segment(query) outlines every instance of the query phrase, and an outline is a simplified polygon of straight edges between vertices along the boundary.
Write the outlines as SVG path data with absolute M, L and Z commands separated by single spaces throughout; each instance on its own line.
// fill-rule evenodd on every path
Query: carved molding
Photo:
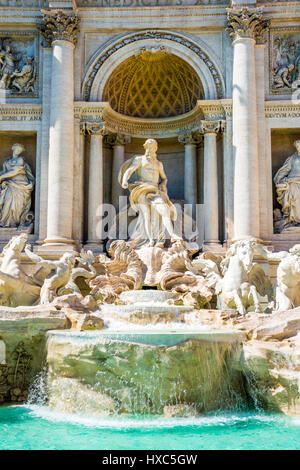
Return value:
M 227 30 L 229 34 L 234 40 L 244 38 L 251 38 L 256 40 L 261 41 L 265 32 L 268 28 L 270 23 L 270 19 L 264 19 L 262 15 L 262 7 L 256 8 L 245 8 L 239 9 L 231 9 L 227 8 L 227 14 L 228 26 Z
M 51 11 L 41 10 L 43 14 L 43 22 L 38 26 L 44 39 L 46 45 L 49 45 L 53 43 L 53 41 L 60 40 L 67 41 L 75 45 L 77 41 L 77 34 L 79 31 L 79 26 L 80 18 L 74 13 L 67 14 L 60 10 Z
M 89 100 L 92 87 L 94 80 L 100 68 L 109 57 L 123 47 L 131 43 L 148 39 L 173 41 L 189 49 L 196 54 L 204 63 L 209 70 L 215 85 L 217 98 L 220 99 L 223 97 L 223 90 L 222 79 L 216 67 L 209 57 L 201 48 L 199 44 L 178 34 L 171 32 L 150 30 L 141 32 L 119 39 L 114 45 L 102 52 L 98 58 L 94 63 L 92 68 L 85 80 L 83 87 L 83 98 L 87 101 Z

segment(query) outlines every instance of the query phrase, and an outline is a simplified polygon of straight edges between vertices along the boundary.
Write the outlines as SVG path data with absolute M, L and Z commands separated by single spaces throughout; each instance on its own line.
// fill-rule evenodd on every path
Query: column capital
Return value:
M 66 13 L 61 10 L 40 10 L 43 14 L 43 22 L 39 25 L 39 29 L 43 37 L 43 44 L 49 47 L 53 42 L 58 40 L 70 42 L 71 44 L 75 45 L 77 41 L 77 34 L 79 31 L 79 25 L 80 19 L 74 12 L 70 13 Z
M 123 134 L 112 134 L 110 141 L 110 144 L 113 146 L 117 145 L 121 145 L 123 146 L 131 142 L 131 136 Z
M 203 120 L 205 121 L 201 121 L 201 125 L 200 130 L 204 135 L 210 133 L 216 134 L 220 132 L 220 133 L 223 132 L 226 126 L 226 121 L 222 120 L 214 121 L 207 121 Z
M 105 136 L 108 132 L 105 126 L 104 122 L 82 122 L 80 125 L 80 132 L 85 135 L 100 135 Z
M 182 134 L 178 136 L 178 140 L 179 142 L 184 144 L 185 145 L 195 145 L 199 144 L 202 140 L 202 136 L 200 135 L 198 131 L 191 131 L 191 132 L 184 134 Z
M 227 30 L 230 36 L 235 40 L 244 38 L 248 39 L 252 39 L 256 40 L 261 41 L 265 32 L 268 28 L 270 23 L 270 19 L 264 19 L 262 13 L 263 9 L 261 7 L 255 8 L 249 8 L 245 7 L 240 9 L 233 9 L 227 8 L 227 14 L 228 26 Z

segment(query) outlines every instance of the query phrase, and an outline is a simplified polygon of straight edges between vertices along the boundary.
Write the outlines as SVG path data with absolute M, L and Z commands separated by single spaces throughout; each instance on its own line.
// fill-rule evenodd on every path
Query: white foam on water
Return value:
M 90 416 L 58 412 L 51 410 L 46 406 L 30 405 L 15 405 L 28 409 L 33 417 L 38 417 L 53 422 L 62 422 L 87 426 L 88 427 L 116 429 L 147 429 L 168 428 L 192 426 L 202 427 L 217 426 L 232 426 L 239 423 L 244 423 L 256 421 L 267 424 L 276 422 L 280 422 L 283 424 L 288 420 L 291 424 L 300 425 L 300 419 L 291 418 L 286 416 L 279 415 L 257 414 L 248 413 L 238 414 L 226 414 L 226 413 L 196 417 L 178 418 L 165 418 L 161 416 L 143 416 L 131 417 L 119 415 L 117 416 Z

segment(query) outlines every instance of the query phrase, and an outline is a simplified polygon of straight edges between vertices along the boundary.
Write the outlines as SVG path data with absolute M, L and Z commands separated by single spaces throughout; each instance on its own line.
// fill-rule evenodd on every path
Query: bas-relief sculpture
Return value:
M 14 93 L 30 93 L 34 92 L 35 82 L 35 78 L 34 57 L 30 56 L 25 56 L 24 52 L 20 53 L 16 52 L 9 39 L 1 41 L 4 42 L 0 48 L 0 89 L 8 90 Z
M 277 199 L 282 208 L 280 214 L 276 208 L 274 212 L 275 226 L 275 232 L 290 231 L 300 231 L 300 140 L 294 142 L 296 152 L 286 160 L 282 167 L 277 172 L 274 177 L 274 182 L 276 187 Z
M 34 217 L 33 212 L 30 211 L 31 205 L 31 197 L 34 186 L 35 180 L 28 162 L 27 164 L 21 154 L 25 151 L 25 147 L 21 144 L 16 143 L 12 147 L 12 156 L 4 161 L 2 170 L 0 173 L 0 228 L 23 230 L 30 232 L 32 228 L 32 224 Z
M 292 38 L 276 37 L 274 40 L 273 61 L 272 80 L 272 90 L 274 93 L 283 92 L 290 92 L 293 86 L 293 82 L 294 82 L 300 79 L 300 41 L 296 39 Z

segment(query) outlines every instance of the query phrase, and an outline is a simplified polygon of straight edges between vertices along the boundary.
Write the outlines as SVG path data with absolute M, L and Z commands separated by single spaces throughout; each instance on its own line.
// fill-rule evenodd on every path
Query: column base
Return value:
M 104 250 L 104 245 L 103 241 L 99 240 L 88 240 L 83 246 L 84 250 L 90 250 L 94 253 L 102 253 L 106 250 Z
M 223 246 L 220 242 L 219 240 L 214 240 L 210 241 L 204 241 L 203 244 L 203 252 L 207 252 L 209 251 L 211 252 L 223 254 L 226 251 Z
M 60 237 L 55 238 L 47 238 L 43 241 L 36 242 L 39 245 L 36 251 L 41 255 L 50 256 L 60 256 L 66 252 L 73 252 L 78 253 L 78 247 L 75 241 L 71 239 Z

